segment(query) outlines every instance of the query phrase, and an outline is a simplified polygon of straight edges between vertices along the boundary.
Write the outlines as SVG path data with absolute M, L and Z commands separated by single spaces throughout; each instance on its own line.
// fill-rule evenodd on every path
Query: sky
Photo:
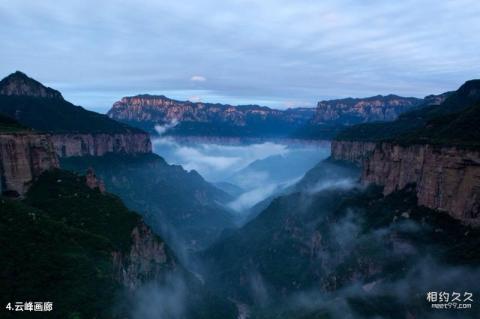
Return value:
M 165 0 L 109 1 L 71 0 L 67 1 L 35 0 L 0 0 L 0 77 L 19 70 L 60 91 L 70 102 L 104 113 L 121 97 L 144 93 L 162 94 L 175 99 L 236 104 L 259 104 L 282 109 L 299 106 L 315 106 L 318 100 L 346 97 L 362 97 L 389 93 L 420 97 L 455 89 L 468 79 L 480 77 L 480 0 L 254 0 Z

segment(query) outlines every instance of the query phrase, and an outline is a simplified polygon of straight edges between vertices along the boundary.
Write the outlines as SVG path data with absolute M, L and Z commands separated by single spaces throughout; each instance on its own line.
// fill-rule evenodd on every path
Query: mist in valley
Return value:
M 187 170 L 194 170 L 209 182 L 231 196 L 232 200 L 226 203 L 226 207 L 231 210 L 233 214 L 240 217 L 248 213 L 249 209 L 266 198 L 280 193 L 287 188 L 300 180 L 304 174 L 322 160 L 328 157 L 330 152 L 330 147 L 328 143 L 319 142 L 310 144 L 306 143 L 299 143 L 294 141 L 287 143 L 269 141 L 250 144 L 245 143 L 231 144 L 224 144 L 200 142 L 180 142 L 171 137 L 160 137 L 153 140 L 154 151 L 163 157 L 168 163 L 180 165 Z
M 480 281 L 480 273 L 463 260 L 455 260 L 448 238 L 456 232 L 464 231 L 460 224 L 449 229 L 444 226 L 449 223 L 416 206 L 416 200 L 407 193 L 384 199 L 381 190 L 360 184 L 360 168 L 328 159 L 330 151 L 328 144 L 304 144 L 267 141 L 250 144 L 223 144 L 200 141 L 178 141 L 171 137 L 161 136 L 153 140 L 154 150 L 170 164 L 180 165 L 188 171 L 196 171 L 207 181 L 230 196 L 230 200 L 222 204 L 237 222 L 234 228 L 225 229 L 219 237 L 204 249 L 194 252 L 182 249 L 182 263 L 195 278 L 195 285 L 215 296 L 222 296 L 227 302 L 216 308 L 219 312 L 234 306 L 238 318 L 415 318 L 418 313 L 424 318 L 474 318 L 479 312 L 429 312 L 425 296 L 428 291 L 471 291 L 471 283 Z M 183 318 L 186 309 L 192 309 L 192 299 L 189 292 L 192 282 L 181 277 L 162 285 L 148 285 L 137 294 L 134 304 L 143 305 L 135 311 L 135 317 L 154 318 Z M 474 241 L 459 249 L 463 251 L 471 248 L 479 234 L 475 232 Z M 153 312 L 138 312 L 152 306 Z M 439 234 L 445 234 L 446 239 L 437 239 Z M 162 306 L 154 308 L 152 302 Z

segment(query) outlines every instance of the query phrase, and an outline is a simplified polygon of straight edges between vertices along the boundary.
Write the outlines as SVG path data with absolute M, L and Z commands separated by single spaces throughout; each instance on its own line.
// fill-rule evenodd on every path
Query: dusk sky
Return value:
M 60 91 L 71 102 L 103 113 L 117 100 L 124 96 L 143 93 L 163 94 L 176 99 L 237 104 L 258 104 L 281 108 L 296 106 L 314 106 L 318 100 L 350 96 L 359 97 L 390 93 L 418 97 L 455 89 L 466 80 L 480 77 L 480 0 L 337 0 L 333 1 L 281 0 L 234 0 L 88 1 L 50 1 L 0 0 L 0 7 L 0 73 L 2 78 L 17 69 Z

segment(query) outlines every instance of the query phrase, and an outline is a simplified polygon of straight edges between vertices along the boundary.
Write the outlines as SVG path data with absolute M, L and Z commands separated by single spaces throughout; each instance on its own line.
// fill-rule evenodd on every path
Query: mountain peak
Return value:
M 443 107 L 453 112 L 458 111 L 477 104 L 480 103 L 480 79 L 473 79 L 475 80 L 470 80 L 461 85 L 459 89 L 451 94 L 442 104 Z
M 17 96 L 28 96 L 48 98 L 63 99 L 61 93 L 51 88 L 45 86 L 39 82 L 29 77 L 24 73 L 20 71 L 16 71 L 6 77 L 0 81 L 0 95 Z

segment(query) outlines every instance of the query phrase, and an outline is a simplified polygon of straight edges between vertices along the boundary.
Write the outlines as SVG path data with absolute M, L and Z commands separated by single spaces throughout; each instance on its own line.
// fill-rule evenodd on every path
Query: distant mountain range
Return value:
M 361 99 L 351 98 L 319 102 L 317 108 L 293 108 L 285 110 L 281 110 L 255 105 L 243 105 L 237 106 L 218 104 L 173 100 L 164 96 L 144 95 L 139 95 L 131 97 L 125 97 L 114 104 L 107 114 L 110 118 L 142 129 L 154 134 L 159 133 L 155 128 L 159 126 L 167 126 L 166 132 L 163 128 L 161 132 L 169 135 L 192 136 L 254 137 L 267 137 L 284 138 L 288 137 L 307 138 L 330 138 L 340 127 L 353 124 L 383 120 L 394 120 L 402 113 L 434 100 L 431 95 L 425 99 L 407 98 L 393 95 L 383 96 L 377 96 Z
M 283 111 L 255 105 L 244 105 L 240 106 L 172 100 L 164 96 L 139 95 L 132 97 L 126 97 L 115 103 L 107 114 L 111 118 L 143 129 L 151 133 L 156 134 L 155 126 L 175 124 L 167 133 L 174 135 L 231 136 L 261 137 L 272 136 L 286 136 L 296 128 L 309 120 L 314 115 L 314 108 L 296 108 Z

